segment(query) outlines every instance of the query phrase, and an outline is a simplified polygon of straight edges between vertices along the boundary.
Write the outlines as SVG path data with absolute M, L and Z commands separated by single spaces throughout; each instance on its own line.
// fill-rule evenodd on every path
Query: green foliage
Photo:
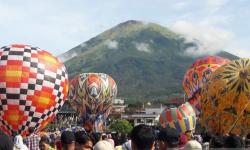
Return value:
M 122 23 L 115 27 L 102 33 L 86 42 L 85 41 L 86 46 L 78 46 L 67 52 L 67 54 L 72 53 L 73 54 L 77 53 L 77 56 L 64 63 L 66 67 L 70 78 L 78 74 L 85 72 L 102 72 L 111 75 L 117 83 L 118 87 L 118 97 L 122 97 L 131 102 L 135 101 L 156 100 L 160 100 L 167 101 L 167 99 L 183 95 L 182 83 L 183 77 L 187 69 L 197 58 L 184 55 L 184 51 L 188 48 L 197 46 L 195 43 L 188 43 L 182 38 L 168 29 L 159 25 L 151 23 L 146 24 L 138 21 L 126 21 L 128 22 Z M 231 59 L 234 59 L 238 57 L 223 51 L 217 55 Z M 116 41 L 117 45 L 117 48 L 110 48 L 107 43 Z M 138 50 L 138 45 L 143 48 L 148 50 L 148 52 Z
M 114 120 L 116 121 L 112 122 L 109 128 L 111 131 L 115 131 L 119 133 L 130 133 L 133 127 L 132 126 L 128 121 L 123 119 L 118 119 L 120 120 Z

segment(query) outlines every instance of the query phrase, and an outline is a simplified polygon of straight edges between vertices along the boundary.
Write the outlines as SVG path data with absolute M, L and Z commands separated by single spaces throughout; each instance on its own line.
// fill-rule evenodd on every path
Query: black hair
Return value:
M 92 133 L 88 136 L 93 137 L 90 139 L 94 139 L 91 141 L 93 141 L 93 145 L 94 145 L 99 141 L 101 137 L 101 133 L 97 132 L 94 132 Z
M 213 148 L 223 148 L 224 146 L 224 137 L 222 136 L 214 136 L 211 138 L 211 142 L 210 147 Z
M 149 149 L 153 146 L 155 139 L 154 133 L 153 129 L 149 126 L 142 124 L 137 126 L 136 126 L 132 129 L 131 133 L 131 137 L 132 143 L 134 143 L 137 148 L 137 149 L 141 149 L 145 150 Z
M 50 145 L 51 143 L 51 139 L 47 136 L 42 136 L 40 140 L 40 143 L 42 143 L 42 142 Z
M 34 132 L 35 131 L 35 127 L 29 127 L 28 130 L 30 134 Z
M 158 135 L 158 139 L 159 141 L 163 141 L 167 143 L 167 145 L 169 148 L 173 148 L 178 147 L 179 143 L 179 135 L 177 130 L 173 128 L 162 128 L 159 133 Z
M 87 135 L 85 131 L 77 131 L 75 134 L 75 136 L 76 142 L 80 144 L 80 145 L 84 145 L 87 141 L 92 141 L 93 142 L 91 138 Z
M 107 139 L 107 135 L 102 135 L 102 140 L 103 140 Z
M 246 136 L 246 139 L 250 139 L 250 134 L 249 132 Z
M 213 137 L 214 136 L 210 133 L 208 132 L 204 132 L 206 133 L 201 134 L 202 138 L 202 142 L 205 143 L 206 142 L 210 142 L 210 141 Z
M 227 136 L 225 139 L 225 147 L 228 148 L 242 148 L 243 143 L 241 138 L 235 135 L 229 135 L 231 136 Z

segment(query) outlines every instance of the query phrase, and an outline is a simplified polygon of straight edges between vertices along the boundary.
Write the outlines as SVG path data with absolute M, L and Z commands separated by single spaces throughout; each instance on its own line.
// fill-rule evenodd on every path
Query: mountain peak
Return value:
M 144 22 L 143 21 L 133 20 L 130 20 L 123 22 L 117 25 L 120 26 L 125 26 L 137 24 L 144 24 Z

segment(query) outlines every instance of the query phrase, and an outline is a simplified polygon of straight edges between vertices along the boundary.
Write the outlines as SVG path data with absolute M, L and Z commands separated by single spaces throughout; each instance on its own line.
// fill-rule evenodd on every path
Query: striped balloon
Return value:
M 160 123 L 162 126 L 163 127 L 171 127 L 177 129 L 178 132 L 181 133 L 185 133 L 185 132 L 190 130 L 194 130 L 196 125 L 196 116 L 195 112 L 189 102 L 187 102 L 176 108 L 168 108 L 163 111 L 160 115 Z

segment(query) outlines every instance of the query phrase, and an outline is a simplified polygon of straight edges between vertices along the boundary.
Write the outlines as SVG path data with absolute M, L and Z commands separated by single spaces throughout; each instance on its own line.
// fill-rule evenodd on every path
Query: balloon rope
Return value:
M 238 122 L 239 119 L 242 115 L 245 110 L 249 104 L 250 103 L 250 99 L 244 108 L 241 112 L 240 115 L 239 115 L 234 123 L 228 133 L 232 133 L 231 132 L 234 128 Z

